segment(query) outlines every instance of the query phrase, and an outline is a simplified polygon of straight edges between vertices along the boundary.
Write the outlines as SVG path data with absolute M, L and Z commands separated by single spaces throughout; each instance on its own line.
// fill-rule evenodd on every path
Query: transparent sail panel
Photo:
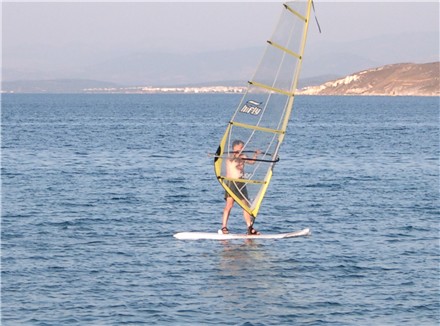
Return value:
M 311 5 L 311 1 L 295 1 L 287 3 L 283 8 L 282 14 L 254 76 L 249 82 L 249 86 L 230 121 L 216 154 L 215 163 L 215 170 L 218 179 L 228 193 L 245 209 L 252 215 L 256 217 L 264 195 L 271 179 L 273 167 L 278 160 L 278 152 L 285 133 L 288 119 L 292 108 L 296 82 L 298 77 L 302 59 Z

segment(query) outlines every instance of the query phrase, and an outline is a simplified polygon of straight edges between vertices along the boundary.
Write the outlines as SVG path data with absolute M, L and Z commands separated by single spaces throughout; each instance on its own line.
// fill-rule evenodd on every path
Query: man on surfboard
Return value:
M 251 160 L 245 160 L 248 158 L 242 152 L 244 146 L 244 142 L 240 140 L 235 140 L 232 144 L 232 152 L 226 160 L 226 174 L 227 178 L 238 179 L 243 179 L 244 175 L 244 164 L 255 164 L 255 161 Z M 226 202 L 222 219 L 222 228 L 221 230 L 223 234 L 228 234 L 229 232 L 227 225 L 230 213 L 231 210 L 235 201 L 233 197 L 225 190 L 225 198 Z M 243 200 L 245 203 L 249 203 L 248 195 L 245 183 L 236 181 L 227 181 L 227 183 L 234 195 Z M 249 213 L 245 210 L 243 210 L 243 214 L 247 227 L 247 234 L 254 235 L 258 235 L 261 233 L 253 228 L 253 219 Z M 253 159 L 256 159 L 260 151 L 255 151 Z

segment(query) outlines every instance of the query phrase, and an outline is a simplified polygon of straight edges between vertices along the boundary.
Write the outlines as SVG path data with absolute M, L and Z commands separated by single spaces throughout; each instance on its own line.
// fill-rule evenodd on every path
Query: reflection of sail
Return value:
M 253 78 L 249 83 L 248 88 L 226 129 L 217 151 L 214 162 L 216 176 L 221 184 L 240 206 L 256 218 L 271 178 L 274 165 L 277 161 L 279 148 L 284 138 L 289 118 L 291 113 L 304 50 L 312 2 L 311 0 L 289 2 L 285 4 L 278 24 L 267 47 L 264 55 Z M 245 159 L 251 161 L 254 154 L 246 155 L 247 152 L 252 153 L 259 149 L 262 153 L 254 160 L 252 165 L 246 164 L 246 174 L 238 179 L 228 178 L 226 174 L 226 162 L 232 154 L 232 144 L 233 140 L 242 140 L 244 144 L 243 153 L 250 158 Z M 248 195 L 249 202 L 236 194 L 229 185 L 238 183 L 245 185 Z

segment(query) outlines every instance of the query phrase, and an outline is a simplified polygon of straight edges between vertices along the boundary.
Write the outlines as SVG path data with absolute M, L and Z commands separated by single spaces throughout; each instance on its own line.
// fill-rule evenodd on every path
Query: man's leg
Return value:
M 245 210 L 243 210 L 243 215 L 248 228 L 253 225 L 253 220 L 250 214 Z
M 227 228 L 228 221 L 231 209 L 232 209 L 234 203 L 234 199 L 231 197 L 227 197 L 226 200 L 225 209 L 224 207 L 222 222 L 222 227 L 226 227 Z

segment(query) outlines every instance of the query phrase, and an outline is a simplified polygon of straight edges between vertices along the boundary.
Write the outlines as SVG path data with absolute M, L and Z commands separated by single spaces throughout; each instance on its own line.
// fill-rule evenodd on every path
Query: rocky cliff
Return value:
M 344 78 L 330 81 L 318 86 L 310 86 L 302 89 L 296 94 L 309 95 L 373 95 L 396 96 L 440 96 L 440 62 L 432 62 L 434 63 L 419 64 L 405 63 L 388 65 L 355 73 Z

